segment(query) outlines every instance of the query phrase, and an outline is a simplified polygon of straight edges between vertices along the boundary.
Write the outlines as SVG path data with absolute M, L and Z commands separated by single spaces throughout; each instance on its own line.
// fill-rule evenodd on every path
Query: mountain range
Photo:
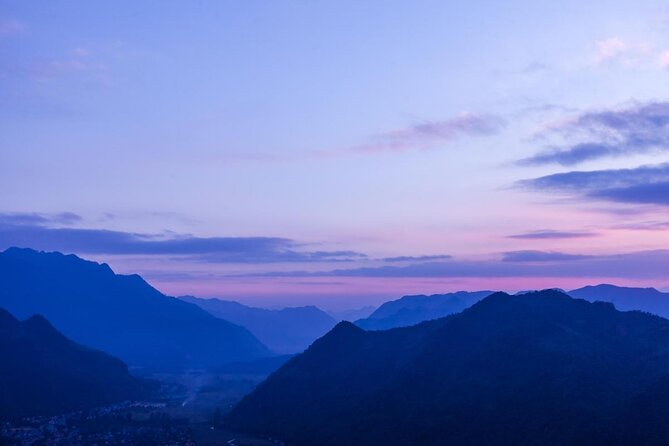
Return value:
M 121 359 L 131 366 L 164 369 L 217 366 L 224 363 L 247 360 L 271 355 L 271 351 L 245 328 L 215 317 L 193 304 L 162 294 L 137 275 L 117 275 L 107 265 L 84 260 L 74 255 L 39 252 L 29 249 L 10 248 L 0 254 L 0 304 L 20 320 L 36 314 L 43 315 L 64 335 L 83 345 L 104 351 Z
M 314 306 L 295 307 L 273 310 L 250 307 L 234 301 L 229 301 L 211 298 L 207 299 L 198 298 L 191 296 L 181 296 L 181 300 L 197 305 L 213 315 L 239 325 L 246 328 L 273 351 L 284 354 L 299 353 L 309 346 L 312 342 L 326 333 L 336 324 L 335 320 L 328 314 Z
M 470 306 L 481 299 L 493 293 L 493 291 L 479 291 L 471 292 L 462 291 L 453 293 L 429 295 L 412 295 L 384 303 L 365 319 L 356 320 L 356 325 L 367 330 L 381 330 L 414 325 L 423 321 L 436 319 L 459 312 Z
M 233 408 L 224 421 L 229 429 L 269 436 L 297 445 L 375 444 L 466 445 L 666 445 L 669 434 L 669 321 L 643 312 L 618 312 L 612 304 L 575 299 L 553 289 L 513 296 L 495 292 L 458 314 L 408 327 L 381 331 L 366 331 L 351 323 L 342 322 L 303 353 L 291 359 Z
M 669 293 L 663 293 L 654 288 L 644 288 L 622 287 L 606 284 L 589 286 L 569 291 L 568 294 L 574 297 L 581 298 L 590 301 L 604 301 L 613 303 L 617 309 L 624 311 L 633 310 L 640 310 L 664 317 L 669 319 Z
M 127 366 L 119 360 L 105 353 L 87 348 L 73 342 L 61 334 L 43 316 L 35 315 L 23 321 L 19 321 L 4 309 L 0 309 L 0 419 L 39 415 L 53 415 L 69 411 L 80 410 L 146 396 L 151 390 L 146 383 L 130 375 Z
M 669 432 L 669 320 L 658 316 L 669 316 L 669 295 L 652 288 L 629 288 L 606 285 L 590 286 L 566 292 L 557 289 L 511 295 L 486 291 L 410 296 L 383 304 L 365 319 L 336 324 L 335 319 L 314 306 L 271 310 L 249 307 L 232 301 L 165 296 L 136 275 L 116 275 L 107 265 L 84 260 L 76 256 L 12 248 L 0 253 L 0 308 L 0 348 L 0 419 L 23 416 L 56 414 L 146 396 L 151 386 L 129 374 L 127 365 L 161 371 L 203 368 L 221 374 L 272 374 L 228 413 L 224 423 L 231 430 L 282 439 L 294 445 L 376 444 L 557 445 L 665 445 Z
M 463 310 L 479 300 L 493 293 L 492 291 L 478 291 L 470 292 L 460 291 L 454 293 L 430 295 L 405 296 L 399 299 L 384 303 L 368 317 L 355 321 L 356 325 L 367 330 L 380 330 L 413 325 L 425 321 L 440 318 Z M 606 284 L 589 286 L 565 292 L 571 296 L 591 301 L 613 302 L 617 309 L 625 311 L 632 310 L 646 311 L 669 319 L 669 293 L 664 293 L 652 288 L 645 288 L 623 287 Z M 525 294 L 534 291 L 528 290 L 516 294 Z

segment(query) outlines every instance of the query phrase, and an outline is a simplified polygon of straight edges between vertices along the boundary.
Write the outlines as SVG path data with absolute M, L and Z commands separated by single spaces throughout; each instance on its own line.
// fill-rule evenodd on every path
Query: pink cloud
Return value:
M 438 121 L 426 121 L 409 127 L 380 134 L 372 142 L 354 147 L 354 151 L 370 152 L 385 151 L 401 151 L 411 149 L 425 149 L 442 142 L 449 142 L 464 136 L 487 136 L 499 132 L 504 125 L 504 121 L 500 117 L 492 115 L 464 112 L 455 117 Z
M 288 154 L 244 153 L 229 153 L 215 158 L 236 162 L 290 162 L 308 160 L 318 160 L 335 158 L 361 154 L 397 153 L 413 150 L 422 150 L 433 149 L 440 144 L 449 143 L 461 138 L 470 137 L 482 137 L 496 134 L 502 130 L 505 125 L 505 120 L 496 115 L 464 112 L 454 117 L 435 121 L 426 121 L 407 127 L 378 134 L 365 143 L 344 147 L 293 152 Z
M 614 37 L 599 41 L 595 43 L 597 50 L 596 57 L 596 61 L 600 63 L 617 58 L 626 53 L 629 49 L 629 44 L 625 41 L 623 39 Z
M 596 64 L 600 64 L 614 62 L 619 62 L 628 65 L 637 65 L 646 60 L 652 57 L 653 51 L 651 45 L 645 42 L 633 42 L 617 37 L 606 38 L 595 43 L 596 50 L 594 58 Z
M 22 23 L 17 21 L 18 20 L 11 19 L 7 20 L 0 20 L 0 35 L 8 35 L 17 34 L 23 31 L 25 27 Z
M 669 50 L 665 50 L 660 54 L 659 59 L 659 63 L 662 69 L 669 69 Z
M 71 52 L 74 56 L 83 58 L 84 57 L 89 57 L 92 53 L 91 51 L 85 48 L 81 47 L 76 47 L 78 48 L 74 48 Z

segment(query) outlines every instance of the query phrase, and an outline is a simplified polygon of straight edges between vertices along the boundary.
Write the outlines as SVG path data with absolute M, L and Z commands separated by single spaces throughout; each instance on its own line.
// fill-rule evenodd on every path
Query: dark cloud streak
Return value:
M 196 237 L 188 235 L 169 236 L 158 234 L 144 234 L 98 229 L 89 229 L 50 227 L 55 223 L 71 222 L 74 214 L 58 214 L 57 218 L 46 217 L 42 214 L 0 214 L 0 247 L 7 248 L 12 246 L 29 247 L 40 250 L 73 252 L 85 254 L 132 255 L 163 255 L 182 256 L 182 260 L 210 263 L 340 262 L 367 258 L 365 254 L 349 251 L 304 251 L 302 244 L 290 239 L 274 237 Z
M 519 239 L 537 240 L 550 239 L 563 239 L 582 238 L 586 238 L 598 236 L 598 234 L 594 232 L 561 231 L 555 230 L 546 230 L 542 230 L 510 235 L 506 238 Z
M 576 261 L 538 261 L 513 262 L 500 260 L 478 261 L 463 261 L 455 260 L 444 262 L 421 263 L 405 266 L 387 266 L 344 269 L 316 272 L 295 271 L 291 272 L 272 272 L 250 275 L 266 277 L 354 277 L 377 278 L 465 278 L 550 277 L 599 277 L 642 279 L 666 279 L 666 266 L 669 262 L 669 250 L 654 250 L 602 256 L 584 256 Z
M 528 250 L 524 250 L 522 251 L 512 251 L 503 253 L 502 260 L 504 262 L 559 262 L 581 260 L 592 258 L 593 256 L 577 254 L 572 254 L 550 251 Z
M 52 214 L 44 213 L 0 213 L 0 224 L 33 225 L 55 224 L 68 225 L 74 224 L 83 221 L 82 217 L 72 212 L 64 212 Z
M 547 148 L 533 156 L 519 161 L 520 165 L 540 165 L 553 163 L 568 166 L 606 157 L 615 157 L 669 150 L 669 102 L 650 102 L 616 110 L 607 110 L 583 113 L 567 123 L 552 128 L 549 133 L 558 133 L 564 136 L 566 140 L 577 140 L 578 142 L 569 145 Z
M 595 200 L 633 204 L 643 204 L 665 206 L 669 205 L 669 163 L 665 164 L 649 165 L 628 169 L 613 169 L 593 171 L 574 171 L 554 174 L 518 182 L 517 186 L 526 189 L 545 192 L 565 194 L 587 200 Z
M 422 256 L 405 256 L 389 257 L 381 259 L 382 261 L 387 262 L 421 262 L 452 259 L 452 256 L 448 255 L 426 255 Z

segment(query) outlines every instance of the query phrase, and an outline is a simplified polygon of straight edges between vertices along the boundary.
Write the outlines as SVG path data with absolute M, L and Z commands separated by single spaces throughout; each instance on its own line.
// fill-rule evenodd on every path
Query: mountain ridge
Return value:
M 274 310 L 252 307 L 233 301 L 213 298 L 205 299 L 192 296 L 181 296 L 180 299 L 198 306 L 213 315 L 245 327 L 261 341 L 274 351 L 281 354 L 288 354 L 299 353 L 309 346 L 313 341 L 323 335 L 335 325 L 336 321 L 328 314 L 314 305 L 295 307 L 290 307 Z
M 585 299 L 591 301 L 598 300 L 602 300 L 614 303 L 616 307 L 625 310 L 643 310 L 669 319 L 669 293 L 662 292 L 652 287 L 626 287 L 609 284 L 600 284 L 596 285 L 590 285 L 567 292 L 572 296 Z
M 610 303 L 592 303 L 552 290 L 514 296 L 496 292 L 457 314 L 411 326 L 382 331 L 366 331 L 343 322 L 304 352 L 286 363 L 232 409 L 225 420 L 229 428 L 271 436 L 295 444 L 425 444 L 511 445 L 657 444 L 651 439 L 669 435 L 666 423 L 652 423 L 643 430 L 640 422 L 626 423 L 638 400 L 669 376 L 669 320 L 638 311 L 620 312 Z M 669 398 L 655 401 L 659 414 L 669 417 Z
M 214 317 L 197 306 L 163 294 L 151 286 L 138 275 L 116 275 L 108 265 L 85 260 L 73 255 L 39 252 L 25 248 L 11 248 L 0 253 L 0 304 L 19 318 L 27 318 L 34 314 L 42 314 L 63 334 L 79 343 L 102 350 L 120 358 L 133 366 L 163 369 L 168 368 L 200 367 L 215 366 L 223 363 L 269 356 L 271 352 L 247 330 L 242 327 Z
M 355 321 L 357 325 L 368 330 L 382 330 L 399 327 L 414 325 L 423 321 L 435 319 L 459 312 L 470 306 L 481 299 L 494 293 L 494 291 L 461 291 L 443 294 L 423 295 L 407 295 L 395 300 L 386 302 L 380 306 L 370 315 L 366 318 Z

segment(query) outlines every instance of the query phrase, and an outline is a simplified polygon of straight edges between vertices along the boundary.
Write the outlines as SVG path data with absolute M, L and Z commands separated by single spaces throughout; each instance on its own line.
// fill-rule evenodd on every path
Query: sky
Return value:
M 109 264 L 117 273 L 138 273 L 164 293 L 226 298 L 264 307 L 315 304 L 327 309 L 362 307 L 407 294 L 437 293 L 465 289 L 519 290 L 552 287 L 571 288 L 601 282 L 669 289 L 669 6 L 660 1 L 477 1 L 467 2 L 423 1 L 109 1 L 0 1 L 0 249 L 15 246 L 71 253 Z

